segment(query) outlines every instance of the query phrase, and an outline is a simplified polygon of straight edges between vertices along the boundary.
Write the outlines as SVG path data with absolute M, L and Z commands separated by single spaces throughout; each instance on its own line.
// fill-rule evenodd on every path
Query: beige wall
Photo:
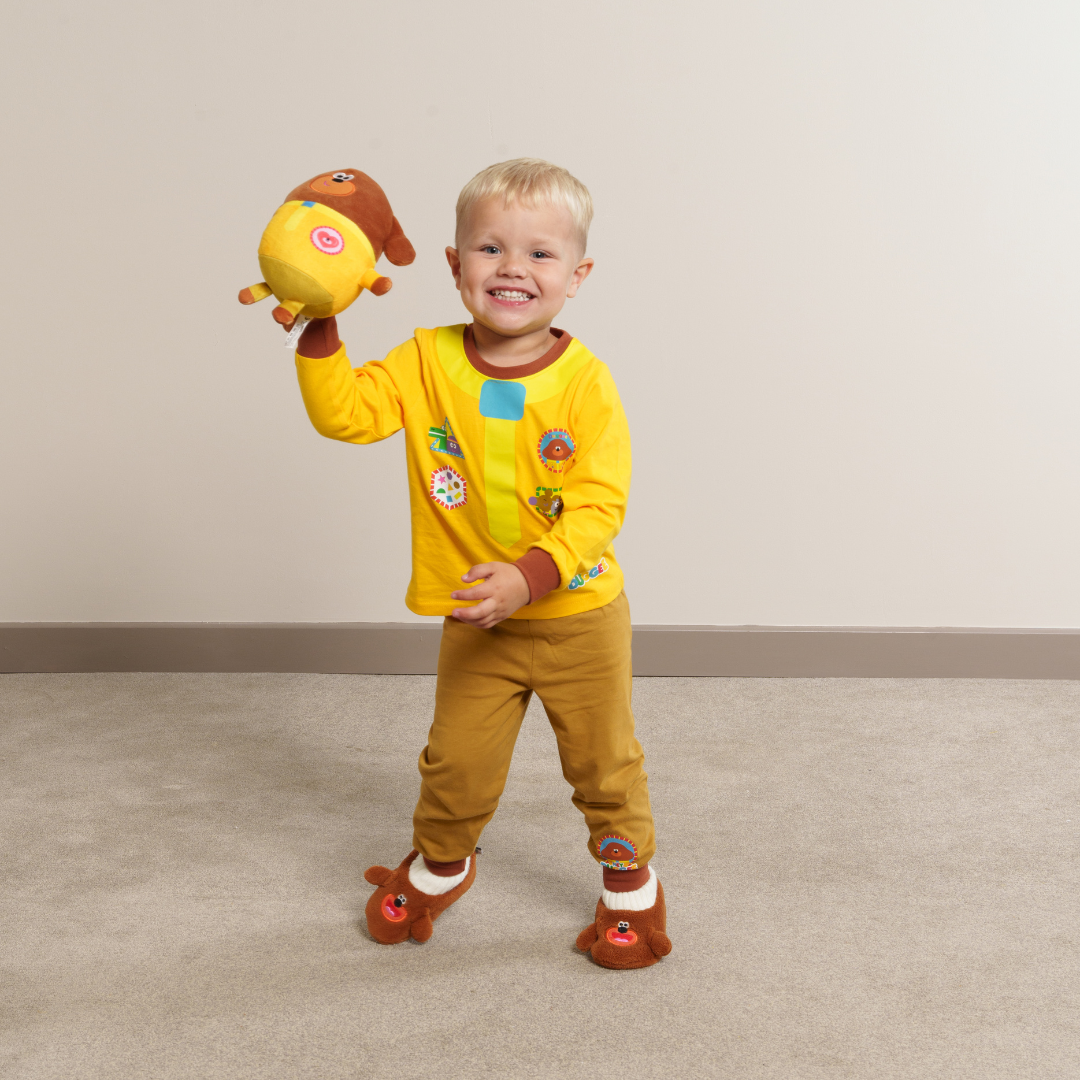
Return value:
M 5 319 L 0 340 L 0 620 L 412 620 L 402 603 L 408 572 L 408 524 L 401 437 L 366 449 L 325 442 L 310 429 L 268 306 L 240 308 L 235 292 L 258 278 L 254 249 L 268 216 L 293 184 L 323 168 L 357 165 L 382 182 L 419 254 L 386 298 L 364 297 L 341 321 L 354 361 L 380 356 L 417 327 L 463 317 L 443 259 L 458 187 L 490 161 L 531 153 L 566 164 L 592 188 L 599 209 L 590 247 L 598 269 L 560 320 L 612 366 L 632 424 L 636 463 L 631 513 L 618 549 L 639 623 L 1080 626 L 1080 296 L 1079 11 L 1074 3 L 936 0 L 739 3 L 344 3 L 76 3 L 20 5 L 5 14 L 0 219 Z

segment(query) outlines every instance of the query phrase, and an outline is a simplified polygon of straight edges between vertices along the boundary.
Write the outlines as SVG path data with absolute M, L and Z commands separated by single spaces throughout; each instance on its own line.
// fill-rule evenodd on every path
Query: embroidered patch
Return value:
M 453 467 L 446 466 L 436 470 L 431 474 L 430 489 L 430 496 L 439 505 L 446 509 L 455 509 L 466 504 L 467 500 L 467 482 Z
M 317 226 L 311 233 L 311 241 L 318 250 L 329 255 L 335 255 L 341 253 L 344 248 L 344 239 L 339 231 L 329 226 Z
M 430 427 L 427 435 L 435 440 L 429 448 L 435 452 L 448 454 L 464 460 L 464 456 L 447 417 L 443 427 Z
M 563 502 L 561 495 L 562 488 L 552 488 L 537 486 L 535 495 L 528 499 L 529 504 L 535 507 L 539 513 L 550 519 L 557 519 L 563 508 Z
M 541 461 L 551 472 L 562 473 L 568 467 L 575 451 L 575 444 L 569 432 L 564 429 L 550 429 L 544 433 L 540 440 L 537 449 Z
M 568 585 L 568 589 L 573 591 L 582 587 L 587 584 L 591 580 L 610 570 L 610 564 L 608 564 L 606 558 L 601 558 L 598 564 L 585 573 L 575 575 Z
M 598 845 L 598 852 L 602 865 L 612 870 L 632 870 L 638 868 L 636 847 L 631 841 L 616 835 L 603 837 Z

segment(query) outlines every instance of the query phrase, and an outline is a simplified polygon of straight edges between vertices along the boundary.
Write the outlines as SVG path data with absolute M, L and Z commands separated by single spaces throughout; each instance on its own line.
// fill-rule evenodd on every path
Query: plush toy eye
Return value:
M 620 933 L 625 934 L 629 929 L 629 921 L 620 921 L 618 924 L 618 929 Z
M 354 175 L 343 172 L 337 172 L 332 175 L 332 179 L 336 182 L 343 183 L 354 179 Z
M 399 908 L 405 906 L 407 902 L 407 897 L 403 894 L 399 894 L 394 901 L 394 905 Z

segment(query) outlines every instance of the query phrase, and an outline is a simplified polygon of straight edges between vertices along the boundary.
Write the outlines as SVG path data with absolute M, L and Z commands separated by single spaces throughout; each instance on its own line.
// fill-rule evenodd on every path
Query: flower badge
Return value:
M 550 429 L 544 433 L 539 442 L 537 449 L 541 461 L 548 470 L 557 473 L 562 473 L 569 465 L 575 451 L 575 444 L 569 432 L 564 429 Z
M 430 497 L 439 505 L 445 509 L 455 509 L 466 504 L 467 500 L 467 482 L 453 467 L 445 466 L 432 472 L 430 482 Z

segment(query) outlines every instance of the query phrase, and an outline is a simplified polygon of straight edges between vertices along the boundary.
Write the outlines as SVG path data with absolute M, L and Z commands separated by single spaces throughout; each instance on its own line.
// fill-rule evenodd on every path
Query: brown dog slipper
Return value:
M 650 966 L 671 952 L 672 944 L 666 933 L 666 909 L 662 885 L 657 881 L 657 897 L 652 907 L 639 911 L 614 910 L 607 908 L 602 899 L 598 901 L 595 922 L 582 931 L 575 944 L 579 950 L 590 953 L 596 963 L 611 969 L 628 969 Z
M 419 854 L 414 849 L 395 871 L 382 866 L 372 866 L 365 871 L 364 876 L 369 883 L 379 886 L 369 899 L 366 908 L 367 925 L 372 937 L 380 943 L 389 944 L 402 942 L 411 937 L 419 942 L 426 942 L 432 935 L 434 920 L 470 888 L 476 878 L 476 854 L 470 855 L 468 871 L 463 881 L 445 894 L 434 896 L 419 891 L 409 882 L 409 868 Z

